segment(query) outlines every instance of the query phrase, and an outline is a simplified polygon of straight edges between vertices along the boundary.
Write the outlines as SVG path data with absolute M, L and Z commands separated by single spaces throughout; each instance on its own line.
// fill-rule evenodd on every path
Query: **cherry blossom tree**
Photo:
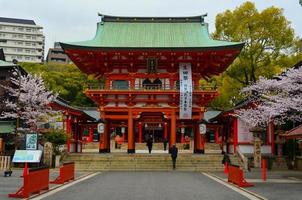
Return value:
M 44 84 L 42 77 L 38 75 L 24 74 L 19 73 L 21 72 L 16 68 L 12 70 L 11 82 L 11 86 L 0 85 L 0 86 L 5 88 L 9 94 L 7 99 L 5 100 L 5 104 L 6 108 L 4 110 L 1 114 L 0 118 L 20 119 L 31 127 L 35 127 L 37 121 L 43 118 L 56 113 L 56 112 L 51 109 L 49 105 L 58 95 L 47 90 Z
M 250 102 L 247 107 L 235 111 L 238 117 L 242 119 L 252 127 L 260 126 L 265 127 L 271 120 L 275 124 L 283 124 L 287 121 L 302 121 L 302 66 L 290 69 L 280 75 L 273 78 L 274 79 L 269 79 L 262 77 L 254 84 L 246 87 L 241 90 L 242 94 L 246 95 Z

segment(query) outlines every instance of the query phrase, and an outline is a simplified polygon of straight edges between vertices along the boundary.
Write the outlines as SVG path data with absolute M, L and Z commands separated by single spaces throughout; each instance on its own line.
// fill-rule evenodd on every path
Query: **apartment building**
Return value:
M 6 61 L 11 61 L 14 59 L 18 60 L 18 62 L 25 62 L 40 63 L 44 61 L 44 48 L 45 38 L 42 31 L 43 27 L 39 26 L 32 20 L 22 19 L 8 18 L 0 17 L 0 48 L 2 48 L 6 56 L 5 57 Z
M 65 63 L 67 64 L 71 62 L 71 61 L 67 55 L 66 53 L 65 55 L 65 53 L 61 47 L 59 42 L 55 42 L 54 44 L 54 48 L 49 48 L 46 60 L 49 64 L 49 62 L 61 63 Z

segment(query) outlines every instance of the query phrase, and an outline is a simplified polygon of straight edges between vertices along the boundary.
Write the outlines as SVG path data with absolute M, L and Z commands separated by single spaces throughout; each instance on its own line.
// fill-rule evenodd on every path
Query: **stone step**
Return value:
M 111 154 L 71 154 L 67 157 L 66 161 L 74 161 L 76 164 L 76 170 L 97 171 L 170 171 L 172 167 L 172 164 L 170 155 L 166 153 L 164 154 L 138 154 L 115 153 Z M 177 170 L 184 171 L 223 171 L 222 159 L 224 157 L 220 154 L 208 154 L 198 155 L 192 154 L 186 153 L 188 154 L 183 153 L 178 155 L 177 162 Z M 236 163 L 236 158 L 232 155 L 230 155 L 232 162 Z
M 94 150 L 98 151 L 99 146 L 99 142 L 88 142 L 90 143 L 86 143 L 83 145 L 83 149 L 84 153 L 86 150 Z M 205 146 L 205 150 L 214 150 L 221 151 L 220 146 L 219 144 L 213 143 L 206 143 Z M 138 150 L 146 150 L 148 149 L 146 145 L 146 143 L 136 143 L 135 145 L 135 149 Z M 163 143 L 153 143 L 153 150 L 163 150 L 164 146 L 163 147 Z M 128 143 L 126 142 L 121 145 L 121 150 L 127 150 L 128 148 Z M 184 144 L 177 143 L 177 146 L 179 149 L 180 150 L 184 149 Z M 114 141 L 111 141 L 111 147 L 114 147 Z M 194 144 L 192 140 L 190 147 L 191 146 L 190 150 L 191 149 L 192 149 L 193 144 Z

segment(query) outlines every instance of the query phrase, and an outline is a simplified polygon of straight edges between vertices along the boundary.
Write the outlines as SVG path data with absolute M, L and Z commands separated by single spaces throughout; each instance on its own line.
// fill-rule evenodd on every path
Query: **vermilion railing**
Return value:
M 240 166 L 230 165 L 228 167 L 228 182 L 230 182 L 239 186 L 240 187 L 250 187 L 254 185 L 250 183 L 249 183 L 245 180 L 243 170 L 238 167 Z
M 74 162 L 70 162 L 68 163 L 64 163 L 63 166 L 60 167 L 60 170 L 59 175 L 55 180 L 50 182 L 50 183 L 55 184 L 62 184 L 71 180 L 74 180 L 75 176 L 75 166 Z
M 169 91 L 174 90 L 179 91 L 179 86 L 169 87 L 171 86 L 165 86 L 157 84 L 136 85 L 133 86 L 135 87 L 125 86 L 107 86 L 100 84 L 102 85 L 89 85 L 88 89 L 95 90 L 93 89 L 104 90 L 122 90 L 127 91 L 132 90 L 130 91 L 151 90 L 149 91 L 155 90 L 159 91 L 157 90 Z M 217 86 L 194 86 L 192 89 L 196 91 L 210 91 L 217 90 Z
M 23 186 L 14 194 L 8 194 L 8 197 L 17 198 L 27 198 L 31 195 L 29 194 L 38 193 L 42 190 L 48 190 L 49 188 L 49 168 L 39 168 L 37 169 L 31 169 L 28 174 L 24 174 L 23 179 Z

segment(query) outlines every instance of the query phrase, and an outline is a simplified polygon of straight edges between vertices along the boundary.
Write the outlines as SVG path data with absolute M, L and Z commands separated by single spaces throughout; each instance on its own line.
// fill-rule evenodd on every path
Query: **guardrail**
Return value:
M 38 193 L 42 190 L 48 190 L 49 188 L 49 168 L 44 167 L 44 168 L 31 169 L 28 174 L 24 174 L 23 179 L 23 186 L 14 194 L 8 194 L 8 197 L 17 198 L 27 198 L 33 193 Z
M 249 187 L 254 186 L 253 184 L 249 183 L 245 180 L 243 170 L 238 167 L 240 166 L 233 165 L 229 165 L 228 170 L 228 182 L 230 182 L 239 186 L 240 187 Z
M 74 180 L 75 174 L 75 166 L 74 162 L 70 162 L 68 163 L 64 163 L 63 166 L 60 167 L 60 170 L 59 175 L 55 180 L 50 182 L 50 183 L 55 184 L 62 184 L 71 180 Z

